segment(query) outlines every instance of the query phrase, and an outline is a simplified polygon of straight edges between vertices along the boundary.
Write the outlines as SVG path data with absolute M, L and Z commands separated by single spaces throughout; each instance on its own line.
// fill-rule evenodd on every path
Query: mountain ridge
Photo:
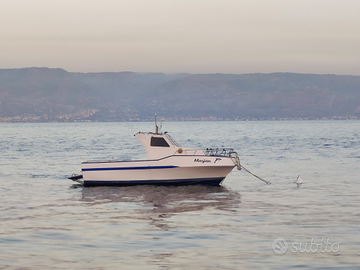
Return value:
M 360 119 L 360 76 L 344 75 L 327 75 L 288 73 L 216 74 L 171 74 L 157 73 L 111 72 L 87 73 L 71 72 L 58 68 L 22 68 L 20 69 L 0 69 L 0 122 L 64 122 L 85 121 L 144 121 L 151 120 L 155 112 L 161 118 L 172 120 L 262 120 L 285 119 Z

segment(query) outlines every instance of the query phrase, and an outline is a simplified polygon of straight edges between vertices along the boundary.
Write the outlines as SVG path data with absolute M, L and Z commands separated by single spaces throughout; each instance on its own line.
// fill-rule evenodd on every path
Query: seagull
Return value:
M 295 182 L 293 182 L 297 184 L 297 187 L 300 187 L 301 184 L 303 184 L 303 180 L 301 178 L 299 174 Z

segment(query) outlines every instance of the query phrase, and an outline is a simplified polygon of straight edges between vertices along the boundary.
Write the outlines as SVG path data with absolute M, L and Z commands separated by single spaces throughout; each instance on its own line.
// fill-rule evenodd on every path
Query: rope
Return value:
M 238 153 L 235 151 L 230 151 L 229 154 L 229 156 L 239 171 L 240 170 L 241 170 L 240 160 L 238 156 Z M 232 156 L 232 154 L 235 154 L 235 157 Z
M 242 168 L 247 172 L 260 180 L 266 183 L 266 184 L 270 184 L 272 183 L 268 181 L 264 179 L 263 179 L 260 177 L 252 173 L 248 170 L 242 165 Z
M 237 168 L 239 170 L 243 169 L 250 174 L 262 181 L 266 183 L 266 184 L 270 184 L 272 183 L 252 173 L 242 165 L 240 164 L 240 160 L 238 156 L 237 152 L 233 151 L 229 153 L 229 155 Z M 230 154 L 235 154 L 235 157 L 234 157 Z

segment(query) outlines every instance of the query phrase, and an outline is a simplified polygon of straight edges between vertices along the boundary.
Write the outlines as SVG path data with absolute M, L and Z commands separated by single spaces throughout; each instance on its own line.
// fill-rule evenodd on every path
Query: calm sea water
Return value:
M 360 266 L 360 121 L 275 121 L 271 122 L 166 122 L 162 131 L 168 131 L 183 147 L 233 147 L 238 151 L 243 165 L 250 171 L 273 183 L 268 186 L 246 172 L 234 169 L 220 187 L 194 186 L 170 187 L 152 186 L 84 188 L 67 179 L 72 173 L 80 173 L 80 162 L 88 160 L 107 159 L 142 159 L 146 157 L 141 145 L 133 135 L 139 131 L 154 131 L 154 123 L 84 123 L 0 124 L 0 269 L 244 269 L 251 268 L 272 269 L 303 268 L 324 269 L 335 268 L 352 269 Z M 304 182 L 299 188 L 293 183 L 299 174 Z

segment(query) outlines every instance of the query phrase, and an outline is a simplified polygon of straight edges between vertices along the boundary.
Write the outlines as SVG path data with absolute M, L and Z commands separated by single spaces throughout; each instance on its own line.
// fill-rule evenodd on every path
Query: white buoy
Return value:
M 297 187 L 300 187 L 301 184 L 303 184 L 303 180 L 301 178 L 299 174 L 295 182 L 293 182 L 297 184 Z

